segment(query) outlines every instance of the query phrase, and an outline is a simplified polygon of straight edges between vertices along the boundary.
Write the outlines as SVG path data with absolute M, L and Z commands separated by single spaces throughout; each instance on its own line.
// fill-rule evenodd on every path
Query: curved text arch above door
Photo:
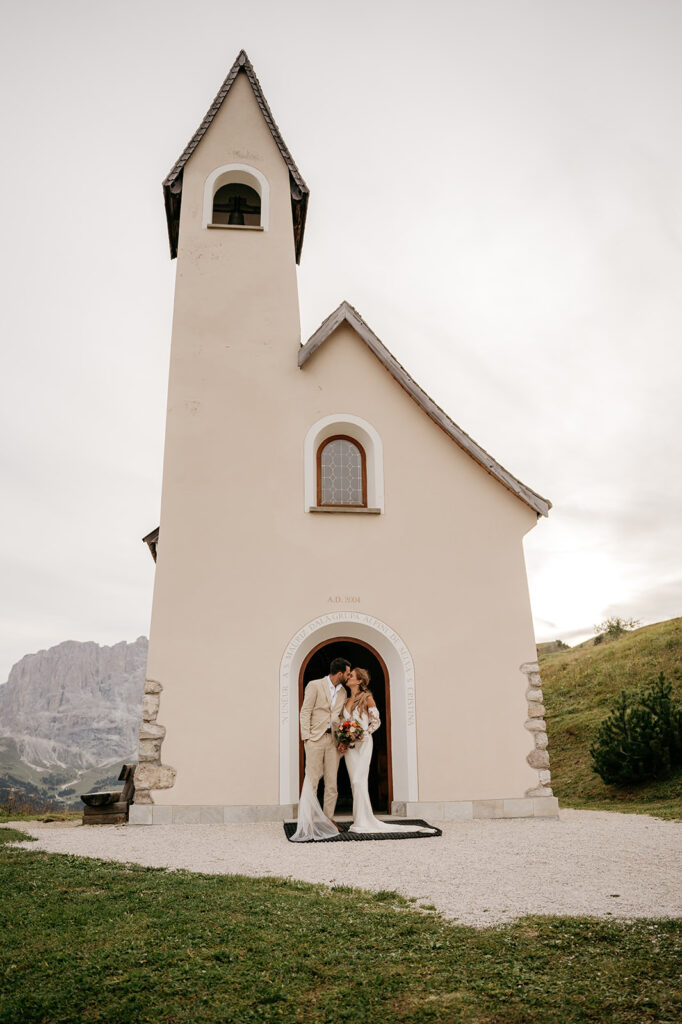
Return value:
M 311 620 L 295 633 L 285 648 L 280 667 L 280 804 L 298 803 L 298 754 L 299 746 L 298 695 L 299 673 L 304 660 L 316 646 L 341 634 L 358 641 L 366 641 L 385 662 L 390 681 L 393 780 L 393 801 L 418 801 L 418 791 L 414 663 L 408 648 L 400 636 L 380 619 L 358 612 L 332 612 Z

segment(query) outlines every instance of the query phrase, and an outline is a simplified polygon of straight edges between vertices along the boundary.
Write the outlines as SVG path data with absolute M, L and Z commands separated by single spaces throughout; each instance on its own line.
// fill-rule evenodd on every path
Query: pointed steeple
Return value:
M 164 181 L 163 188 L 168 227 L 171 258 L 177 257 L 178 236 L 184 167 L 215 118 L 238 75 L 244 72 L 250 84 L 259 107 L 275 142 L 289 170 L 296 262 L 300 262 L 308 200 L 309 190 L 296 165 L 279 131 L 252 65 L 242 48 L 221 87 L 201 123 Z

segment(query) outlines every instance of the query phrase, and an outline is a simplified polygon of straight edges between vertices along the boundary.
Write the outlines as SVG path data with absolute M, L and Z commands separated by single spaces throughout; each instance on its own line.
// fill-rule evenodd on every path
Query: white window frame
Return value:
M 242 184 L 251 187 L 259 194 L 261 203 L 260 228 L 266 232 L 269 228 L 270 198 L 270 189 L 268 181 L 259 170 L 249 165 L 234 163 L 216 168 L 206 179 L 204 190 L 202 227 L 207 228 L 213 224 L 213 203 L 216 192 L 224 185 L 232 183 Z
M 317 456 L 320 445 L 326 440 L 336 434 L 342 434 L 358 441 L 364 447 L 366 462 L 366 481 L 367 485 L 366 502 L 367 508 L 379 509 L 380 513 L 384 514 L 384 488 L 383 447 L 380 435 L 370 423 L 361 418 L 349 413 L 338 413 L 322 418 L 312 425 L 306 436 L 304 444 L 304 506 L 306 513 L 312 508 L 317 508 Z

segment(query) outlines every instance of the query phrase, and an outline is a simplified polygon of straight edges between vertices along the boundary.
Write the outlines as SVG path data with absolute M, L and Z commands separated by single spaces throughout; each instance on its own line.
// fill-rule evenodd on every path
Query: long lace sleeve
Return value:
M 376 731 L 381 725 L 381 721 L 378 709 L 375 707 L 370 707 L 368 710 L 369 723 L 368 721 L 367 731 L 370 735 Z

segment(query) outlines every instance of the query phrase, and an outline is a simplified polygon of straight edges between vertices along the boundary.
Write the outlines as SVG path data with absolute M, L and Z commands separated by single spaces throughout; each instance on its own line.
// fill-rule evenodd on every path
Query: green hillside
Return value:
M 541 645 L 538 652 L 545 704 L 553 789 L 562 806 L 598 810 L 628 811 L 653 814 L 659 817 L 682 819 L 682 771 L 669 779 L 650 783 L 624 790 L 604 784 L 592 770 L 589 749 L 600 723 L 611 710 L 613 699 L 622 689 L 641 690 L 656 678 L 661 670 L 672 684 L 678 697 L 682 700 L 682 617 L 631 631 L 618 639 L 595 645 L 590 641 L 570 650 L 542 650 L 553 645 Z

